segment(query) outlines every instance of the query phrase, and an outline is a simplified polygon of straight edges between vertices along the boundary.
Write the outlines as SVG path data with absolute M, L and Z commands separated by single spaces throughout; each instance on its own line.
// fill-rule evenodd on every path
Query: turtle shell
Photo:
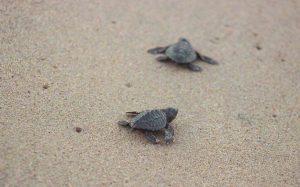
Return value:
M 132 119 L 130 125 L 132 128 L 148 130 L 155 131 L 159 130 L 165 127 L 167 123 L 166 114 L 160 110 L 148 110 L 142 112 Z
M 181 40 L 180 40 L 176 43 L 172 45 L 167 49 L 165 54 L 174 61 L 178 63 L 190 63 L 196 60 L 197 58 L 196 52 L 194 50 L 191 45 L 187 40 L 183 39 Z

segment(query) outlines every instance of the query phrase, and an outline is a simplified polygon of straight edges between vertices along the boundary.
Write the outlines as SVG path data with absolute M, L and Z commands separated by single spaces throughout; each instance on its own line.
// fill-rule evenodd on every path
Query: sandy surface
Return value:
M 300 186 L 300 116 L 300 3 L 296 0 L 271 0 L 225 1 L 221 0 L 159 1 L 134 0 L 130 1 L 21 1 L 1 1 L 0 6 L 0 163 L 0 186 L 210 186 Z M 179 107 L 179 114 L 173 125 L 176 132 L 176 142 L 170 146 L 149 144 L 141 132 L 131 132 L 116 125 L 116 121 L 126 118 L 123 112 L 153 108 L 162 108 L 167 106 Z M 204 72 L 195 73 L 172 64 L 162 64 L 155 61 L 153 56 L 146 53 L 148 48 L 172 43 L 182 36 L 188 38 L 197 50 L 220 61 L 219 67 L 199 62 Z M 80 127 L 84 130 L 80 133 L 75 132 L 74 127 Z

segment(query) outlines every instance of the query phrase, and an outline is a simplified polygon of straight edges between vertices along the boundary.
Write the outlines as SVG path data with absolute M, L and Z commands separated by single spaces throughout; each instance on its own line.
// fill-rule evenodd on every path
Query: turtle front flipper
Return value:
M 160 54 L 165 53 L 165 52 L 168 48 L 170 46 L 165 46 L 167 47 L 156 47 L 148 50 L 147 52 L 151 54 Z
M 155 59 L 160 62 L 164 62 L 171 61 L 171 59 L 167 56 L 160 56 Z
M 167 127 L 163 129 L 164 131 L 164 139 L 166 144 L 169 144 L 173 142 L 174 140 L 174 130 L 172 126 L 168 125 L 167 126 Z
M 126 115 L 129 117 L 134 117 L 138 115 L 139 113 L 140 115 L 140 112 L 132 111 L 130 112 L 126 112 Z
M 191 71 L 199 72 L 202 71 L 202 68 L 199 66 L 192 63 L 188 63 L 187 66 Z
M 210 64 L 215 65 L 220 64 L 218 62 L 207 56 L 203 55 L 202 55 L 198 52 L 196 52 L 198 59 L 202 61 Z
M 126 127 L 130 125 L 130 123 L 126 121 L 118 121 L 118 125 Z
M 160 143 L 159 142 L 159 141 L 153 133 L 154 132 L 149 131 L 145 131 L 145 136 L 147 140 L 154 144 Z

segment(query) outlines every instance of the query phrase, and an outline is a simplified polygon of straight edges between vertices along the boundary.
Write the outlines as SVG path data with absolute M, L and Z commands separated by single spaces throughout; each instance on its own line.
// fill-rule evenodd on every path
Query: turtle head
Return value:
M 178 39 L 178 42 L 185 42 L 189 43 L 189 41 L 185 38 L 182 37 Z
M 168 123 L 172 121 L 176 118 L 178 111 L 178 109 L 170 107 L 169 108 L 163 109 L 162 110 L 166 115 L 167 121 Z

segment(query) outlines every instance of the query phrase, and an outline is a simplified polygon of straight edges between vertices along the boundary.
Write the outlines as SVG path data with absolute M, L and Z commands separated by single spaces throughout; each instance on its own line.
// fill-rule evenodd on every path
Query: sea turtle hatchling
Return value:
M 148 53 L 153 54 L 165 54 L 162 56 L 160 56 L 155 59 L 160 62 L 164 62 L 171 61 L 176 63 L 177 64 L 183 65 L 187 66 L 190 70 L 195 71 L 202 71 L 201 67 L 198 66 L 192 63 L 196 61 L 196 60 L 200 60 L 207 63 L 215 65 L 219 63 L 209 57 L 202 55 L 198 52 L 194 50 L 192 46 L 188 40 L 184 38 L 179 38 L 178 42 L 174 44 L 169 45 L 165 47 L 159 47 L 153 48 L 148 50 Z
M 139 129 L 144 131 L 145 135 L 146 138 L 152 143 L 159 143 L 159 141 L 153 133 L 154 131 L 158 131 L 163 130 L 164 132 L 164 139 L 166 144 L 173 142 L 174 138 L 174 131 L 172 127 L 171 127 L 169 123 L 175 119 L 177 115 L 178 111 L 178 109 L 169 107 L 171 108 L 161 109 L 147 110 L 140 112 L 126 112 L 127 116 L 132 117 L 134 118 L 129 122 L 125 121 L 119 121 L 118 124 L 122 126 L 127 126 L 132 128 L 133 129 Z

